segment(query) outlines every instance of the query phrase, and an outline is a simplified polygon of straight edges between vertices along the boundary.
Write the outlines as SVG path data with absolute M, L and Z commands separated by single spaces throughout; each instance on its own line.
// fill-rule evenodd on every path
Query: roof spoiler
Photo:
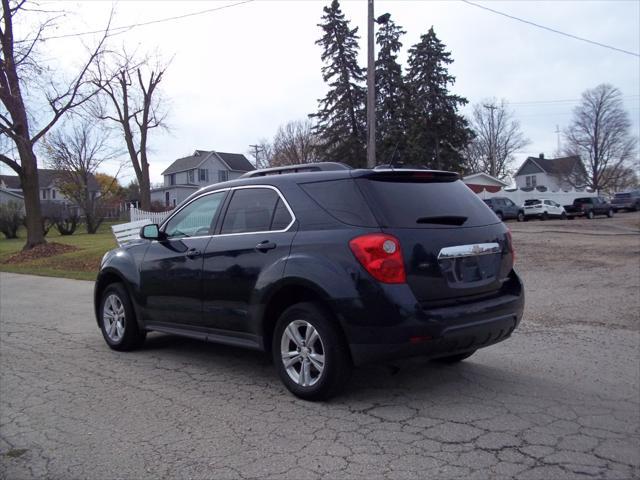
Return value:
M 408 182 L 440 183 L 453 182 L 460 179 L 460 175 L 454 172 L 434 170 L 412 169 L 377 169 L 373 170 L 360 170 L 356 176 L 379 181 Z
M 306 172 L 326 171 L 349 170 L 352 168 L 344 163 L 336 162 L 317 162 L 319 163 L 314 163 L 291 165 L 254 170 L 244 174 L 239 178 L 251 178 L 272 175 Z

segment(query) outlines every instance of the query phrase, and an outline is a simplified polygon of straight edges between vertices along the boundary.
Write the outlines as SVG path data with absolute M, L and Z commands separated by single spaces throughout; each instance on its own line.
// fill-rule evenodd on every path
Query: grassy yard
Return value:
M 20 239 L 6 240 L 0 233 L 0 271 L 87 280 L 94 280 L 98 270 L 100 261 L 105 252 L 115 247 L 116 243 L 110 229 L 111 223 L 104 223 L 97 234 L 89 235 L 80 227 L 72 236 L 60 236 L 55 228 L 51 229 L 46 237 L 47 241 L 75 246 L 78 250 L 45 258 L 36 259 L 17 264 L 10 264 L 4 263 L 6 259 L 21 250 L 26 240 L 26 232 L 23 228 L 19 233 Z

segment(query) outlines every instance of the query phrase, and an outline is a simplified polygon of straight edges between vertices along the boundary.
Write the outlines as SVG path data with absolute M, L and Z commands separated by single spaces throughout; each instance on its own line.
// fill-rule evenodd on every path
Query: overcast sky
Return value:
M 280 123 L 303 118 L 316 111 L 317 101 L 327 91 L 321 77 L 320 47 L 314 44 L 321 34 L 318 24 L 326 1 L 295 0 L 285 1 L 258 0 L 192 17 L 132 29 L 111 39 L 112 45 L 158 52 L 166 59 L 173 59 L 162 87 L 168 100 L 170 132 L 155 131 L 152 138 L 151 173 L 153 182 L 161 181 L 161 173 L 175 158 L 191 154 L 195 148 L 248 154 L 248 145 L 272 137 Z M 531 144 L 518 154 L 518 164 L 529 155 L 553 155 L 557 145 L 556 126 L 565 127 L 582 92 L 601 83 L 611 83 L 622 91 L 626 108 L 633 121 L 635 135 L 640 134 L 640 58 L 561 36 L 478 8 L 459 1 L 376 0 L 376 15 L 388 12 L 405 29 L 403 61 L 407 50 L 432 26 L 453 56 L 450 72 L 457 78 L 453 91 L 467 98 L 471 104 L 492 97 L 508 99 Z M 481 5 L 565 32 L 634 52 L 640 52 L 640 1 L 607 1 L 483 1 Z M 232 1 L 122 1 L 116 4 L 115 27 L 190 13 L 236 3 Z M 112 2 L 80 2 L 55 2 L 48 5 L 69 12 L 51 36 L 103 28 Z M 71 72 L 83 55 L 82 43 L 89 45 L 96 39 L 86 36 L 51 40 L 40 45 L 40 53 L 63 71 Z M 361 35 L 361 66 L 366 66 L 365 42 L 367 5 L 364 0 L 342 1 L 343 10 Z M 130 169 L 124 176 L 133 177 Z

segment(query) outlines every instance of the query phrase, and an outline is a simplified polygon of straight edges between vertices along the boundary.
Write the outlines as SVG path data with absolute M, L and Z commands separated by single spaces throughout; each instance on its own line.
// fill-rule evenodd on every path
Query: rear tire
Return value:
M 595 217 L 593 210 L 589 210 L 586 214 L 586 218 L 590 220 L 594 219 L 594 215 Z
M 614 215 L 614 211 L 611 209 L 609 209 L 607 213 L 607 217 L 610 218 L 612 218 Z
M 496 215 L 500 221 L 503 221 L 503 216 L 502 212 L 496 212 Z
M 100 328 L 104 338 L 109 347 L 118 351 L 127 351 L 132 350 L 142 345 L 146 337 L 146 332 L 139 329 L 135 316 L 135 312 L 126 289 L 122 283 L 112 283 L 105 288 L 102 294 L 99 312 L 99 318 Z
M 474 354 L 476 350 L 471 351 L 445 357 L 436 358 L 436 359 L 432 360 L 439 363 L 449 364 L 453 364 L 458 363 L 468 358 Z
M 352 364 L 348 346 L 337 326 L 337 321 L 317 304 L 305 302 L 296 304 L 286 309 L 277 321 L 273 336 L 272 351 L 273 360 L 279 375 L 286 388 L 300 398 L 307 400 L 325 400 L 337 394 L 346 384 L 351 376 Z
M 566 220 L 567 218 L 567 214 L 564 212 L 562 212 L 560 217 L 562 220 Z
M 547 212 L 543 212 L 541 216 L 541 220 L 545 221 L 548 220 L 549 216 Z

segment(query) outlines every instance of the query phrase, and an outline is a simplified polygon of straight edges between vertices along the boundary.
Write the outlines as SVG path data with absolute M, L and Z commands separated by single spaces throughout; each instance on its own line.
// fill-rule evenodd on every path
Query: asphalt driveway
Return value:
M 419 359 L 357 369 L 346 394 L 328 403 L 310 403 L 296 399 L 284 389 L 264 354 L 156 334 L 150 335 L 144 349 L 124 354 L 108 350 L 96 326 L 91 308 L 92 283 L 3 273 L 0 277 L 0 477 L 11 479 L 41 477 L 51 479 L 94 478 L 367 478 L 517 478 L 526 479 L 573 478 L 637 478 L 640 474 L 640 334 L 637 329 L 586 323 L 547 324 L 526 318 L 511 340 L 476 353 L 471 359 L 455 366 L 438 365 Z M 552 302 L 543 307 L 553 312 Z

